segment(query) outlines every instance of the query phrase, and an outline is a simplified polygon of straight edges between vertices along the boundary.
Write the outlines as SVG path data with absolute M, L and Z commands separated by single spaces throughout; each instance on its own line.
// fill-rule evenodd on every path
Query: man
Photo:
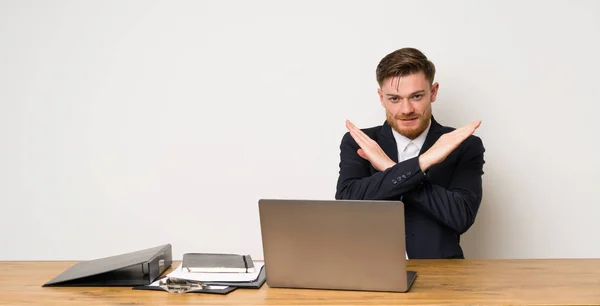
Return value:
M 481 139 L 471 134 L 482 124 L 479 120 L 457 129 L 442 126 L 433 118 L 431 105 L 435 100 L 440 85 L 434 82 L 435 66 L 422 52 L 413 48 L 403 48 L 390 53 L 381 60 L 375 72 L 379 86 L 378 95 L 386 113 L 386 120 L 383 125 L 361 130 L 349 121 L 345 123 L 349 132 L 344 135 L 340 148 L 340 169 L 335 198 L 357 200 L 401 200 L 405 205 L 406 245 L 408 258 L 464 258 L 460 243 L 460 235 L 467 231 L 474 222 L 482 197 L 482 180 L 485 151 Z

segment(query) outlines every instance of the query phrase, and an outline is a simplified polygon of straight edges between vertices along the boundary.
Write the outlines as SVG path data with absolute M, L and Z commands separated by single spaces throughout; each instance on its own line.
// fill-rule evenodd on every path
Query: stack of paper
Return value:
M 224 283 L 247 282 L 252 282 L 256 280 L 259 276 L 264 264 L 263 262 L 255 262 L 255 272 L 245 273 L 209 273 L 187 272 L 183 271 L 181 264 L 172 272 L 166 276 L 171 277 L 182 279 L 200 282 L 211 283 Z

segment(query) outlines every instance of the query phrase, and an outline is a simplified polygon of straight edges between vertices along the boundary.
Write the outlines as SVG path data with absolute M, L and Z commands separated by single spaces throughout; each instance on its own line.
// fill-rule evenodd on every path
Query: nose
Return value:
M 410 101 L 407 100 L 409 99 L 405 99 L 400 102 L 400 111 L 401 113 L 406 115 L 411 114 L 414 112 L 414 108 Z

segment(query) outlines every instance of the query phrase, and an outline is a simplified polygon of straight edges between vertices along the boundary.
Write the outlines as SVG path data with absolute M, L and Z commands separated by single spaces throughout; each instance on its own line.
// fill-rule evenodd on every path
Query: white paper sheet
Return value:
M 249 273 L 202 273 L 184 272 L 182 268 L 181 264 L 172 272 L 168 274 L 168 276 L 178 278 L 203 282 L 249 282 L 253 281 L 257 279 L 264 264 L 263 262 L 254 262 L 255 268 L 255 272 Z

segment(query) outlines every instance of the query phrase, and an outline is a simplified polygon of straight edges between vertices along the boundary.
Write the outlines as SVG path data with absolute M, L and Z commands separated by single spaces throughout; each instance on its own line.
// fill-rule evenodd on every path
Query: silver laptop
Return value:
M 416 272 L 406 270 L 404 208 L 403 203 L 398 201 L 307 200 L 291 200 L 261 199 L 258 204 L 267 284 L 271 287 L 402 292 L 407 292 L 416 278 Z

